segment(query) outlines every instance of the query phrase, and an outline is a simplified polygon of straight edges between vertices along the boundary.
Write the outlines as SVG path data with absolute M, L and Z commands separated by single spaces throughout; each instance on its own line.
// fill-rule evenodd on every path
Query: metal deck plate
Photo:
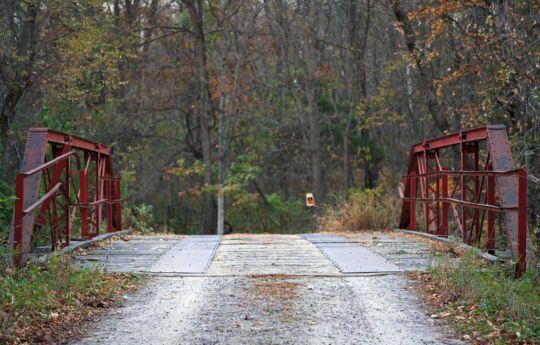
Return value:
M 356 243 L 349 239 L 340 236 L 321 234 L 305 234 L 300 236 L 315 244 L 328 259 L 343 273 L 365 273 L 388 272 L 401 272 L 402 270 L 394 264 L 388 261 L 383 257 L 373 252 L 367 248 Z
M 222 236 L 213 235 L 191 236 L 182 240 L 161 256 L 156 263 L 149 268 L 146 272 L 155 273 L 179 273 L 202 274 L 206 272 L 214 256 L 216 250 L 221 240 Z
M 325 256 L 339 268 L 342 273 L 364 273 L 387 272 L 401 272 L 401 269 L 381 256 L 373 252 L 367 248 L 358 244 L 352 243 L 348 244 L 344 243 L 319 243 L 315 245 L 325 254 Z
M 353 241 L 349 239 L 340 236 L 325 234 L 301 234 L 300 236 L 313 243 L 352 243 Z

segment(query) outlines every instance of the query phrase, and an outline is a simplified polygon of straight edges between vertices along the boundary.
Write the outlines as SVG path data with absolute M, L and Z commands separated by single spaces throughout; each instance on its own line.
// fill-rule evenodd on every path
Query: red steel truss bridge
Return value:
M 120 179 L 114 176 L 111 151 L 107 146 L 72 135 L 44 128 L 30 128 L 28 135 L 22 169 L 16 177 L 16 193 L 15 208 L 10 235 L 10 242 L 15 252 L 12 263 L 18 267 L 22 266 L 30 251 L 32 237 L 41 235 L 44 230 L 49 232 L 52 251 L 69 245 L 74 223 L 80 230 L 81 239 L 87 239 L 98 235 L 105 219 L 107 232 L 113 232 L 121 229 Z
M 457 229 L 463 242 L 491 252 L 495 251 L 497 244 L 495 225 L 497 221 L 505 233 L 502 242 L 507 242 L 516 261 L 518 274 L 525 272 L 527 261 L 527 243 L 529 236 L 527 229 L 527 173 L 525 169 L 515 169 L 506 133 L 505 126 L 486 126 L 456 133 L 412 145 L 407 173 L 403 180 L 400 229 L 417 230 L 417 212 L 423 212 L 423 231 L 440 236 L 448 236 L 452 225 Z M 21 174 L 17 174 L 15 210 L 10 235 L 10 242 L 15 252 L 12 263 L 19 267 L 24 264 L 32 246 L 32 237 L 48 235 L 52 251 L 69 245 L 74 229 L 84 240 L 98 235 L 103 226 L 109 232 L 114 232 L 122 229 L 120 179 L 114 176 L 111 150 L 107 146 L 72 135 L 44 128 L 33 128 L 29 130 Z M 320 249 L 334 258 L 334 247 Z M 450 223 L 449 214 L 453 215 L 454 222 Z M 340 266 L 347 266 L 348 258 Z
M 401 229 L 417 230 L 417 211 L 423 213 L 423 231 L 438 236 L 449 236 L 449 212 L 453 217 L 463 243 L 475 246 L 493 253 L 496 248 L 496 237 L 495 224 L 497 219 L 506 233 L 506 238 L 513 257 L 517 264 L 517 272 L 519 276 L 525 271 L 527 262 L 527 242 L 531 240 L 527 228 L 527 171 L 523 169 L 515 169 L 506 131 L 504 126 L 486 126 L 455 133 L 414 144 L 411 148 L 407 174 L 403 177 L 403 187 L 400 192 L 402 199 L 402 207 L 399 225 Z M 459 153 L 459 162 L 455 161 L 456 153 Z M 529 260 L 534 260 L 530 255 Z

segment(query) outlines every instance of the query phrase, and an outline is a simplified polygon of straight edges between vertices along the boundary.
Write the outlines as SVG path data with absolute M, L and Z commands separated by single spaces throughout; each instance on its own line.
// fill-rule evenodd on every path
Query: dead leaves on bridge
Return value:
M 246 288 L 252 297 L 256 296 L 264 298 L 266 305 L 262 306 L 264 311 L 270 313 L 281 313 L 281 322 L 287 322 L 295 319 L 292 312 L 294 300 L 298 297 L 297 289 L 300 283 L 291 280 L 296 277 L 282 274 L 256 274 L 248 276 L 253 279 L 252 286 Z

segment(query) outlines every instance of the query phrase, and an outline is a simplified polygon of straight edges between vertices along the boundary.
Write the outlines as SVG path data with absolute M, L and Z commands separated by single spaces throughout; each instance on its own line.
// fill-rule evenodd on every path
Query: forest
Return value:
M 226 232 L 300 232 L 317 226 L 316 216 L 353 196 L 397 199 L 397 188 L 406 169 L 410 144 L 460 130 L 492 124 L 506 125 L 516 167 L 525 167 L 533 177 L 540 174 L 539 76 L 540 14 L 536 1 L 514 0 L 81 0 L 0 0 L 0 230 L 6 239 L 13 208 L 15 174 L 20 171 L 28 127 L 44 127 L 71 133 L 112 146 L 116 174 L 122 178 L 124 216 L 130 226 L 177 233 L 215 233 L 219 212 Z M 537 187 L 529 186 L 529 223 L 538 229 L 539 217 Z M 305 193 L 313 193 L 318 208 L 305 207 Z

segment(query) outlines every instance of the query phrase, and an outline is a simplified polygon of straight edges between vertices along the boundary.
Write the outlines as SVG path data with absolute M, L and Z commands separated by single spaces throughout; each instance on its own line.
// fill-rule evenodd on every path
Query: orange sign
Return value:
M 314 198 L 312 193 L 306 193 L 306 206 L 311 207 L 315 206 Z

